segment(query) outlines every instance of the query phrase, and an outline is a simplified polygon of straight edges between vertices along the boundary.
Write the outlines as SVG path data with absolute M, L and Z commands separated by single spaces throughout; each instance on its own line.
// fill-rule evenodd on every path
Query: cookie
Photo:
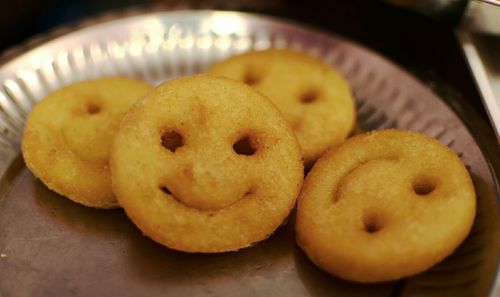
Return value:
M 230 57 L 213 65 L 208 72 L 213 75 L 218 75 L 244 82 L 265 95 L 276 105 L 291 126 L 298 139 L 306 164 L 315 161 L 328 147 L 338 144 L 348 136 L 355 123 L 355 108 L 353 99 L 348 85 L 344 78 L 330 66 L 318 59 L 303 53 L 282 49 L 271 49 L 262 51 L 253 51 Z
M 297 242 L 312 261 L 323 270 L 348 280 L 366 283 L 394 280 L 420 273 L 449 256 L 469 233 L 475 217 L 476 199 L 474 188 L 468 172 L 454 152 L 434 139 L 415 132 L 395 130 L 387 130 L 362 134 L 349 139 L 327 153 L 316 163 L 307 177 L 297 205 L 296 230 Z
M 144 82 L 129 78 L 121 77 L 111 77 L 79 82 L 65 87 L 50 94 L 36 105 L 27 120 L 22 141 L 22 153 L 26 164 L 33 174 L 38 178 L 50 189 L 78 203 L 88 206 L 99 208 L 109 208 L 118 207 L 117 202 L 112 192 L 108 160 L 111 141 L 118 128 L 120 120 L 127 110 L 140 98 L 152 90 L 152 86 Z
M 300 150 L 294 134 L 277 109 L 263 96 L 248 86 L 236 81 L 202 75 L 169 81 L 159 86 L 130 110 L 124 118 L 114 141 L 111 157 L 112 185 L 119 201 L 129 217 L 144 234 L 167 247 L 181 251 L 210 253 L 232 251 L 247 247 L 268 237 L 284 222 L 294 205 L 302 184 L 303 172 Z

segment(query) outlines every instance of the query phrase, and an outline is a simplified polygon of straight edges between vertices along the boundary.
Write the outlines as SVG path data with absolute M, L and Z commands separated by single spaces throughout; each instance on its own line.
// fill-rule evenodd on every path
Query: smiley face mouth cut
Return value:
M 341 192 L 340 190 L 345 183 L 345 182 L 353 172 L 359 169 L 369 162 L 378 161 L 387 161 L 396 163 L 400 161 L 399 157 L 395 156 L 387 156 L 389 157 L 385 157 L 369 159 L 361 161 L 345 173 L 342 177 L 334 190 L 334 194 L 332 199 L 332 203 L 337 203 L 339 200 L 341 196 Z
M 255 187 L 248 187 L 248 189 L 238 196 L 239 198 L 227 204 L 215 207 L 199 207 L 189 204 L 185 203 L 185 201 L 182 197 L 177 194 L 172 192 L 169 187 L 165 184 L 163 184 L 159 186 L 159 190 L 167 196 L 172 198 L 179 203 L 189 208 L 193 208 L 198 210 L 201 211 L 215 211 L 232 206 L 232 205 L 237 203 L 243 199 L 245 199 L 249 198 L 253 195 L 255 194 Z

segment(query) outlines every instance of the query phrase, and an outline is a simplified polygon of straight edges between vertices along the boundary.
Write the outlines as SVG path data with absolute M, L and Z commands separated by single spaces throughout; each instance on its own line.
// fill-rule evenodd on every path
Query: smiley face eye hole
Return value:
M 253 140 L 251 136 L 247 135 L 245 135 L 237 140 L 233 145 L 233 149 L 236 154 L 241 155 L 250 156 L 255 154 L 258 148 L 255 142 L 255 140 Z
M 422 177 L 418 177 L 413 181 L 412 186 L 414 193 L 420 196 L 425 196 L 430 194 L 435 190 L 437 186 L 437 182 L 436 179 L 430 177 L 424 176 L 420 176 Z
M 161 145 L 165 148 L 172 152 L 175 152 L 178 148 L 183 146 L 184 144 L 184 139 L 182 135 L 178 132 L 173 130 L 166 130 L 162 133 L 161 138 Z
M 363 220 L 363 224 L 364 230 L 366 233 L 373 234 L 378 232 L 382 229 L 384 228 L 383 219 L 379 214 L 373 212 L 369 212 L 364 214 L 362 220 Z
M 309 104 L 314 102 L 317 101 L 320 96 L 320 92 L 319 89 L 315 88 L 309 88 L 304 91 L 299 95 L 299 99 L 301 103 L 305 104 Z
M 101 110 L 101 106 L 95 103 L 88 103 L 86 107 L 86 110 L 87 114 L 92 115 L 99 113 Z

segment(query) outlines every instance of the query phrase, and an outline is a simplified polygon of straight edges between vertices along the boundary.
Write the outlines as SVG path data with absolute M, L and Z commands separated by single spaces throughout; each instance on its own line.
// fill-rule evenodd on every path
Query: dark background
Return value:
M 461 53 L 454 36 L 450 25 L 434 20 L 411 11 L 390 5 L 380 1 L 362 1 L 358 0 L 344 1 L 292 0 L 286 1 L 266 0 L 242 1 L 182 1 L 196 7 L 213 7 L 225 9 L 235 9 L 259 12 L 287 17 L 317 26 L 345 36 L 360 42 L 382 53 L 420 77 L 447 82 L 475 105 L 480 113 L 484 112 L 476 102 L 478 96 Z M 107 11 L 133 6 L 147 6 L 161 3 L 175 6 L 177 1 L 119 0 L 79 0 L 75 1 L 51 0 L 40 1 L 26 0 L 17 0 L 5 5 L 0 15 L 0 50 L 19 43 L 36 34 L 45 32 L 57 26 L 69 23 Z
M 490 150 L 490 157 L 498 154 L 498 146 L 474 83 L 453 31 L 456 26 L 456 20 L 439 20 L 425 16 L 414 11 L 394 6 L 383 1 L 367 0 L 332 0 L 328 1 L 312 0 L 241 0 L 203 1 L 117 0 L 77 0 L 73 1 L 53 0 L 38 1 L 32 0 L 19 0 L 6 2 L 0 12 L 0 51 L 15 45 L 37 34 L 45 32 L 55 27 L 73 22 L 109 11 L 134 6 L 138 7 L 163 6 L 167 9 L 181 5 L 185 7 L 239 10 L 262 13 L 283 17 L 311 25 L 347 37 L 379 52 L 412 73 L 437 93 L 458 113 L 478 140 Z
M 453 26 L 401 8 L 380 1 L 368 0 L 334 1 L 302 0 L 204 1 L 182 1 L 196 7 L 212 7 L 226 9 L 235 9 L 276 15 L 297 20 L 346 36 L 380 52 L 429 83 L 432 88 L 437 84 L 455 95 L 465 98 L 485 120 L 487 119 L 479 99 L 478 94 L 452 30 Z M 0 14 L 0 50 L 22 42 L 30 37 L 55 27 L 73 22 L 108 11 L 133 6 L 146 6 L 162 4 L 166 6 L 175 6 L 178 1 L 120 0 L 78 0 L 74 1 L 60 0 L 35 1 L 31 0 L 19 0 L 6 2 Z

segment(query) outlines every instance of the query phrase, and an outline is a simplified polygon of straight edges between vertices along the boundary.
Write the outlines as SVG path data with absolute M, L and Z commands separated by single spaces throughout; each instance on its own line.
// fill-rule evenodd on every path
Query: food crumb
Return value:
M 6 258 L 7 256 L 8 255 L 4 253 L 0 253 L 0 258 Z

